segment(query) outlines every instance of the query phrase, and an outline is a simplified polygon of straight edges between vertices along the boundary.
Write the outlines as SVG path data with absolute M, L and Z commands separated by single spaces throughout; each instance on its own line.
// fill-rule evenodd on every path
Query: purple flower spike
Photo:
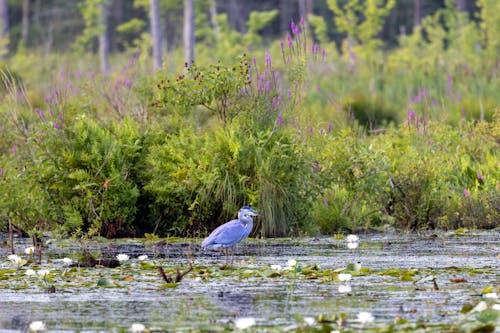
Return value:
M 266 82 L 265 92 L 268 93 L 270 92 L 271 88 L 271 83 L 268 79 Z
M 329 123 L 327 129 L 327 133 L 330 133 L 331 132 L 333 128 L 332 129 L 332 125 L 333 124 Z
M 465 190 L 464 188 L 463 193 L 465 197 L 470 197 L 470 192 L 466 189 Z
M 313 127 L 311 126 L 309 129 L 309 133 L 311 133 L 311 135 L 314 131 Z
M 325 196 L 323 200 L 323 203 L 326 208 L 328 205 L 328 200 L 326 196 Z
M 4 168 L 0 168 L 0 176 L 4 176 L 5 172 L 5 169 Z
M 283 118 L 281 112 L 278 116 L 278 117 L 277 121 L 279 126 L 282 127 L 283 125 Z
M 12 153 L 15 154 L 17 153 L 17 147 L 18 146 L 14 145 L 12 147 Z
M 57 122 L 53 122 L 53 125 L 55 129 L 60 130 L 61 127 L 60 126 Z
M 44 118 L 45 120 L 45 116 L 42 110 L 38 108 L 37 109 L 36 107 L 35 112 L 38 114 L 39 118 L 43 120 Z
M 287 91 L 287 96 L 289 100 L 291 97 L 291 91 L 289 88 Z
M 265 56 L 266 67 L 270 68 L 272 67 L 272 63 L 270 54 L 271 53 L 267 52 L 266 51 Z

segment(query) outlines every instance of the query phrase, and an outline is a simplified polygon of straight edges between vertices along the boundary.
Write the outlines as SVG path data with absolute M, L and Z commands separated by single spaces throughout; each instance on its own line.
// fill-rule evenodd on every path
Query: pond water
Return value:
M 383 329 L 401 317 L 408 326 L 401 326 L 403 330 L 417 327 L 426 331 L 439 331 L 460 322 L 464 315 L 459 312 L 465 304 L 475 305 L 484 298 L 481 291 L 486 287 L 500 288 L 500 231 L 478 233 L 425 235 L 409 234 L 361 234 L 358 248 L 348 249 L 346 241 L 329 237 L 290 239 L 246 240 L 237 247 L 232 257 L 225 257 L 218 253 L 201 251 L 198 240 L 154 243 L 141 240 L 115 240 L 111 242 L 78 244 L 67 241 L 54 241 L 47 246 L 40 266 L 31 263 L 15 270 L 8 260 L 8 248 L 5 241 L 0 250 L 0 267 L 4 273 L 0 277 L 0 332 L 26 331 L 30 321 L 43 321 L 50 332 L 128 331 L 134 322 L 143 324 L 152 331 L 212 332 L 233 330 L 236 318 L 249 317 L 256 319 L 252 330 L 263 331 L 351 331 Z M 60 260 L 64 257 L 78 258 L 84 248 L 105 257 L 114 257 L 119 253 L 127 253 L 131 258 L 117 268 L 70 268 Z M 189 261 L 194 267 L 176 286 L 165 284 L 154 266 L 161 265 L 169 275 L 174 276 L 176 268 L 182 272 L 188 269 Z M 25 276 L 28 268 L 38 270 L 46 267 L 52 271 L 47 279 Z M 373 323 L 363 323 L 357 320 L 358 312 L 370 312 L 374 317 Z M 290 270 L 271 269 L 271 264 L 286 267 L 289 259 L 296 259 L 297 265 Z M 353 276 L 349 282 L 340 282 L 337 275 L 343 268 Z M 17 239 L 16 250 L 24 256 L 23 249 L 30 245 L 28 240 Z M 326 326 L 318 321 L 320 315 L 335 319 Z M 339 285 L 349 285 L 351 292 L 339 292 Z M 137 256 L 148 255 L 146 261 L 138 261 Z M 307 326 L 307 317 L 315 318 L 315 322 Z M 47 293 L 50 286 L 55 286 L 55 292 Z M 338 322 L 339 315 L 345 318 Z

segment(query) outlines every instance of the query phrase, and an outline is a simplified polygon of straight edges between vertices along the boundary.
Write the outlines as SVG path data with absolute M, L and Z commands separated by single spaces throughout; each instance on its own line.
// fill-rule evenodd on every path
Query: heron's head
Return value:
M 239 214 L 239 215 L 248 216 L 258 216 L 259 214 L 258 212 L 253 209 L 249 206 L 244 206 L 240 209 Z

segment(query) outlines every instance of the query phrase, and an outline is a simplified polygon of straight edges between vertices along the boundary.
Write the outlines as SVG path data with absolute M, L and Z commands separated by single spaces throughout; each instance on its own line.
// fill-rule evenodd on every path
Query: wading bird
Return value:
M 248 206 L 243 206 L 238 213 L 238 218 L 230 221 L 216 228 L 202 243 L 202 249 L 218 249 L 222 248 L 226 254 L 228 249 L 233 247 L 247 237 L 250 233 L 253 227 L 253 220 L 251 218 L 260 214 Z

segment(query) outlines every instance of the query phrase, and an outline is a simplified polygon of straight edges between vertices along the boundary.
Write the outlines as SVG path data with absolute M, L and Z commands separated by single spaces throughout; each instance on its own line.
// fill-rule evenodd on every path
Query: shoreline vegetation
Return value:
M 102 76 L 92 66 L 94 59 L 85 54 L 75 62 L 75 54 L 43 55 L 25 50 L 2 62 L 3 94 L 0 109 L 0 231 L 9 232 L 9 226 L 36 239 L 49 230 L 55 237 L 141 237 L 146 233 L 161 236 L 201 237 L 233 216 L 238 207 L 248 204 L 263 212 L 251 237 L 277 237 L 295 235 L 323 235 L 386 227 L 403 230 L 452 229 L 490 229 L 498 227 L 500 219 L 500 111 L 497 46 L 490 38 L 493 27 L 477 24 L 448 7 L 410 34 L 401 37 L 398 47 L 383 51 L 377 35 L 380 24 L 360 37 L 353 30 L 339 49 L 333 42 L 318 43 L 318 28 L 307 29 L 304 21 L 292 23 L 291 32 L 281 39 L 245 52 L 245 43 L 238 44 L 238 55 L 221 42 L 210 55 L 208 45 L 197 44 L 199 59 L 180 68 L 164 66 L 154 73 L 148 70 L 146 44 L 116 56 L 114 70 Z M 172 59 L 181 59 L 180 51 L 173 51 Z M 496 15 L 483 9 L 483 17 Z

